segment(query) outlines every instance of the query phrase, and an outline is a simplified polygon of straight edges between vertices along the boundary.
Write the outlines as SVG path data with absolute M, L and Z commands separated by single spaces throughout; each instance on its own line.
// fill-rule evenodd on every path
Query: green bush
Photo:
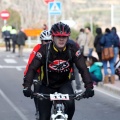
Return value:
M 21 25 L 21 21 L 20 14 L 16 11 L 10 8 L 8 8 L 7 11 L 9 11 L 10 15 L 10 17 L 7 22 L 9 25 L 13 25 L 17 30 L 19 30 Z
M 70 38 L 74 40 L 76 40 L 77 36 L 78 38 L 79 33 L 80 32 L 74 29 L 71 29 L 71 33 Z

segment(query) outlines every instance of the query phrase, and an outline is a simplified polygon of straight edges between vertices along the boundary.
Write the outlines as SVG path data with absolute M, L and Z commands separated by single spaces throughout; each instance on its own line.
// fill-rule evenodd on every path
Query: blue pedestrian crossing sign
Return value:
M 48 7 L 49 14 L 54 15 L 62 14 L 61 13 L 61 9 L 62 5 L 61 7 L 61 2 L 56 2 L 58 1 L 54 2 L 49 2 Z

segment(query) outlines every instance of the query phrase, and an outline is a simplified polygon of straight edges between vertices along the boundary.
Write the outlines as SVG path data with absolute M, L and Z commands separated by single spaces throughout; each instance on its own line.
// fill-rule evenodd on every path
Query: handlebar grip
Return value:
M 34 79 L 33 82 L 34 84 L 39 82 L 37 81 L 39 80 Z

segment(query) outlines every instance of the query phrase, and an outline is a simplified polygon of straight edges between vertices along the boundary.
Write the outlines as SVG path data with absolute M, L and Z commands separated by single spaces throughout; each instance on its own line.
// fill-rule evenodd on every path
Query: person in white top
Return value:
M 80 31 L 80 33 L 78 37 L 77 43 L 79 44 L 80 48 L 82 48 L 83 54 L 84 56 L 88 56 L 89 51 L 88 47 L 88 43 L 87 36 L 85 33 L 83 28 L 81 28 Z
M 85 30 L 85 32 L 87 36 L 88 44 L 89 52 L 88 57 L 91 57 L 92 53 L 94 49 L 94 36 L 91 31 L 90 27 L 86 27 Z

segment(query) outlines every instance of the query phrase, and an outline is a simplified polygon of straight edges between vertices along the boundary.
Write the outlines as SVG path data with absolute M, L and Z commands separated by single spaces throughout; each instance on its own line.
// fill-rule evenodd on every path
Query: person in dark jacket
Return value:
M 100 41 L 103 35 L 102 34 L 102 29 L 100 28 L 96 28 L 96 35 L 97 33 L 96 37 L 95 35 L 94 46 L 99 58 L 99 61 L 102 61 L 101 52 L 101 48 Z
M 16 46 L 17 40 L 17 31 L 13 25 L 12 28 L 12 29 L 10 33 L 11 34 L 12 44 L 12 48 L 13 48 L 12 52 L 15 53 Z
M 112 38 L 113 36 L 114 46 L 114 65 L 116 62 L 119 51 L 120 40 L 118 34 L 117 36 L 117 32 L 116 27 L 112 27 L 111 32 Z
M 23 57 L 23 49 L 25 45 L 25 40 L 27 40 L 27 37 L 22 28 L 18 33 L 17 36 L 17 42 L 19 55 L 17 56 L 22 57 Z
M 70 27 L 67 25 L 61 22 L 54 24 L 51 28 L 52 42 L 48 44 L 41 46 L 41 47 L 37 52 L 35 57 L 30 65 L 27 73 L 24 79 L 23 84 L 24 87 L 23 92 L 24 96 L 29 97 L 31 96 L 31 87 L 33 80 L 35 73 L 36 75 L 36 70 L 42 66 L 43 66 L 43 73 L 44 73 L 41 87 L 40 88 L 40 93 L 47 94 L 58 92 L 58 93 L 67 94 L 74 94 L 73 88 L 72 87 L 71 82 L 69 78 L 70 71 L 72 67 L 72 65 L 74 62 L 76 66 L 81 74 L 83 79 L 82 79 L 85 84 L 85 87 L 86 89 L 84 93 L 84 97 L 88 98 L 94 96 L 93 83 L 86 65 L 85 62 L 83 55 L 79 49 L 75 45 L 68 43 L 67 42 L 69 38 L 70 34 Z M 40 117 L 39 120 L 50 120 L 51 111 L 52 105 L 52 101 L 48 100 L 49 99 L 45 99 L 41 101 L 39 101 L 39 113 Z M 69 115 L 68 116 L 68 120 L 72 120 L 73 114 L 74 116 L 75 106 L 75 102 L 72 98 L 72 100 L 64 101 L 65 105 L 65 114 Z M 71 56 L 70 58 L 69 51 L 71 51 Z
M 2 31 L 2 36 L 4 39 L 5 43 L 6 51 L 10 51 L 11 49 L 11 43 L 10 42 L 11 36 L 10 32 L 12 28 L 11 26 L 6 24 L 7 25 L 3 26 Z
M 114 58 L 113 58 L 109 60 L 103 60 L 102 63 L 103 61 L 104 75 L 105 75 L 104 78 L 104 84 L 109 83 L 110 81 L 110 83 L 114 84 L 115 80 L 115 73 L 114 62 Z M 111 32 L 109 28 L 106 28 L 105 31 L 105 33 L 102 37 L 100 41 L 100 43 L 103 49 L 104 48 L 113 47 L 114 46 L 114 42 L 113 38 L 111 34 Z M 110 80 L 109 82 L 109 77 L 108 66 L 107 67 L 108 63 L 108 61 L 110 65 L 111 77 L 110 75 Z

